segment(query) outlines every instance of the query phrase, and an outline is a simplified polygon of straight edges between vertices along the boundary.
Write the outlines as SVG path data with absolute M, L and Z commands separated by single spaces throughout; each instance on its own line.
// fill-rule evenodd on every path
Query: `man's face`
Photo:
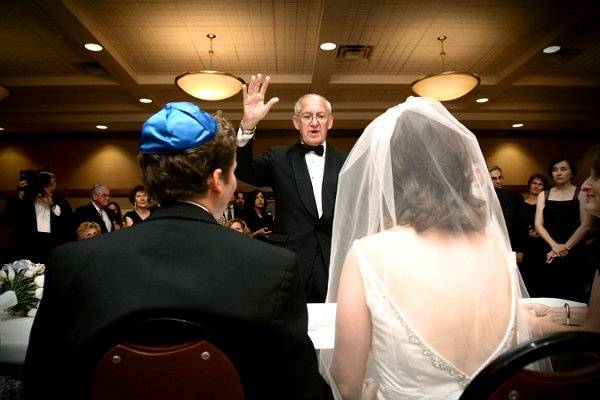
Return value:
M 245 204 L 245 196 L 243 192 L 238 192 L 235 197 L 234 200 L 234 204 L 239 207 L 243 207 Z
M 294 125 L 299 131 L 301 141 L 307 145 L 314 146 L 322 144 L 326 139 L 328 131 L 332 126 L 333 122 L 333 117 L 329 112 L 327 108 L 327 104 L 325 99 L 319 96 L 313 95 L 304 97 L 301 103 L 300 109 L 298 114 L 294 115 L 293 120 Z
M 582 184 L 581 189 L 585 194 L 585 207 L 587 211 L 591 214 L 595 216 L 600 217 L 600 176 L 591 168 L 591 174 L 586 181 Z
M 498 188 L 502 188 L 503 178 L 502 171 L 497 169 L 490 171 L 490 176 L 492 180 L 494 187 Z
M 110 193 L 109 189 L 104 187 L 105 188 L 100 189 L 100 191 L 94 193 L 93 192 L 92 199 L 100 208 L 106 208 L 108 205 L 110 201 Z

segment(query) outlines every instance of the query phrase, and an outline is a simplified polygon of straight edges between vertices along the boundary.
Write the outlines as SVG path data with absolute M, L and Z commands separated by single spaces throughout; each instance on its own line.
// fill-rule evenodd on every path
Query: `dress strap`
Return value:
M 576 200 L 578 197 L 580 190 L 580 186 L 577 186 L 575 191 L 574 196 L 572 200 Z
M 544 191 L 545 195 L 545 201 L 547 201 L 549 197 L 550 191 L 550 189 Z

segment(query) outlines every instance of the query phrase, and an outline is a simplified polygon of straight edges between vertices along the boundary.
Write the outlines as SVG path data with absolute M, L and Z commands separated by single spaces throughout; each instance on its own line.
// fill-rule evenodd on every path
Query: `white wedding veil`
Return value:
M 461 348 L 458 352 L 446 351 L 446 354 L 464 354 L 468 360 L 476 360 L 505 339 L 512 345 L 530 338 L 518 305 L 525 293 L 511 248 L 501 208 L 491 181 L 476 137 L 438 102 L 427 98 L 409 97 L 406 102 L 389 109 L 369 124 L 353 148 L 340 172 L 334 216 L 327 302 L 337 302 L 340 277 L 349 253 L 357 253 L 360 246 L 360 257 L 356 257 L 365 292 L 366 303 L 373 321 L 373 335 L 379 335 L 377 339 L 390 345 L 383 355 L 385 362 L 375 359 L 368 362 L 376 366 L 395 365 L 397 359 L 406 361 L 407 354 L 397 354 L 403 346 L 397 346 L 395 316 L 375 316 L 388 310 L 387 300 L 404 316 L 417 333 L 422 332 L 429 343 L 441 343 L 441 349 Z M 334 354 L 338 349 L 321 351 L 321 371 L 334 387 L 334 394 L 339 395 L 330 376 Z M 474 320 L 458 327 L 453 322 L 464 320 L 467 314 Z M 367 376 L 379 377 L 375 368 L 367 370 Z M 388 375 L 403 375 L 402 371 L 387 371 Z M 502 321 L 502 329 L 493 330 L 498 327 L 497 321 Z M 441 327 L 434 327 L 436 319 L 440 321 Z M 393 381 L 398 376 L 388 376 Z M 425 319 L 421 313 L 429 313 Z

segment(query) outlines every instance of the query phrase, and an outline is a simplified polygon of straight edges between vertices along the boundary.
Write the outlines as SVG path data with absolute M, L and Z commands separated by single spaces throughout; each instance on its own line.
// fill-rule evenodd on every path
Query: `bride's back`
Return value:
M 357 257 L 363 280 L 375 280 L 375 287 L 366 283 L 365 290 L 382 290 L 403 318 L 427 346 L 438 353 L 459 370 L 470 376 L 486 363 L 499 347 L 508 339 L 507 335 L 513 322 L 510 268 L 507 260 L 497 243 L 481 233 L 458 235 L 436 230 L 417 233 L 412 229 L 398 227 L 361 239 Z

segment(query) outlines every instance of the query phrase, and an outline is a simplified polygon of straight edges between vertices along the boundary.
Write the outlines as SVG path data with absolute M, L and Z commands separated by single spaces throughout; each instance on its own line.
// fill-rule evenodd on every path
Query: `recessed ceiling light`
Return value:
M 152 99 L 146 98 L 141 98 L 140 97 L 139 102 L 146 104 L 152 103 L 153 101 Z
M 2 127 L 0 127 L 0 131 L 4 131 L 5 129 Z
M 100 130 L 107 130 L 108 128 L 108 126 L 104 125 L 96 125 L 96 128 Z
M 96 43 L 87 43 L 83 46 L 88 50 L 91 51 L 98 52 L 103 50 L 103 47 L 100 45 Z
M 483 97 L 484 98 L 479 98 L 475 100 L 478 103 L 485 103 L 489 101 L 489 98 Z
M 561 46 L 555 45 L 551 45 L 553 46 L 549 46 L 543 49 L 543 53 L 547 54 L 551 54 L 556 53 L 561 50 Z
M 516 123 L 511 126 L 514 128 L 519 128 L 524 126 L 524 124 L 522 123 Z
M 320 45 L 320 47 L 322 50 L 329 51 L 333 50 L 338 46 L 334 43 L 330 42 L 325 42 Z

